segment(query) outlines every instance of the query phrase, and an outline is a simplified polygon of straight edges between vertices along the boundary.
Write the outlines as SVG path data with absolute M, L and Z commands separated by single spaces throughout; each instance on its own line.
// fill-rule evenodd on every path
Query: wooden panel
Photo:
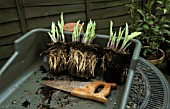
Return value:
M 16 7 L 15 0 L 0 0 L 0 9 L 5 8 L 11 8 Z
M 101 2 L 114 1 L 120 1 L 118 0 L 91 0 L 91 2 Z
M 6 62 L 9 58 L 4 58 L 6 59 L 0 59 L 0 70 L 1 68 Z
M 110 35 L 108 34 L 110 34 L 109 31 L 110 31 L 109 28 L 105 28 L 107 29 L 102 29 L 96 30 L 96 34 Z
M 115 27 L 116 26 L 121 26 L 126 24 L 124 23 L 130 22 L 127 20 L 130 20 L 130 15 L 122 15 L 124 16 L 120 16 L 112 18 L 103 19 L 95 20 L 97 24 L 96 27 L 96 29 L 100 29 L 109 28 L 110 26 L 110 20 L 114 21 L 113 22 L 113 26 Z
M 65 13 L 74 12 L 80 12 L 85 11 L 85 4 L 76 4 L 74 5 L 67 5 L 55 6 L 51 6 L 35 7 L 25 7 L 24 9 L 25 13 L 25 17 L 27 18 L 38 17 L 43 16 L 47 16 L 57 14 L 61 14 L 61 12 L 64 12 L 65 15 Z
M 60 18 L 60 13 L 59 15 L 44 17 L 36 18 L 32 19 L 28 19 L 27 21 L 27 25 L 29 30 L 35 28 L 39 28 L 50 27 L 52 21 L 57 22 Z M 86 16 L 85 12 L 79 12 L 81 13 L 76 13 L 64 14 L 64 17 L 65 23 L 73 22 L 77 22 L 80 18 L 81 22 L 87 21 L 86 20 Z
M 0 59 L 3 59 L 9 57 L 13 54 L 14 50 L 14 45 L 8 45 L 4 46 L 0 46 Z
M 63 5 L 72 4 L 85 3 L 85 0 L 23 0 L 23 5 L 26 6 L 38 6 L 53 5 Z
M 19 19 L 18 17 L 18 13 L 16 8 L 11 8 L 7 9 L 0 9 L 0 23 L 10 22 L 11 21 L 15 21 Z
M 96 34 L 99 34 L 110 35 L 110 28 L 106 28 L 104 29 L 100 29 L 96 30 Z M 118 32 L 120 27 L 119 25 L 118 27 L 114 27 L 113 30 L 114 33 L 115 31 Z M 125 27 L 125 25 L 121 25 L 121 27 Z
M 106 18 L 111 17 L 122 15 L 129 13 L 128 12 L 128 8 L 125 6 L 118 6 L 116 7 L 107 8 L 103 9 L 100 9 L 92 11 L 92 19 Z
M 110 1 L 106 2 L 107 1 L 103 2 L 91 3 L 91 8 L 92 10 L 97 9 L 105 8 L 118 6 L 128 4 L 126 3 L 131 3 L 131 0 L 121 0 L 113 1 L 114 0 Z
M 22 31 L 20 26 L 20 22 L 18 21 L 14 21 L 16 22 L 10 22 L 1 24 L 0 27 L 0 37 L 9 35 L 18 33 Z
M 10 35 L 8 36 L 0 37 L 0 45 L 2 45 L 13 44 L 15 40 L 21 36 L 22 36 L 22 33 L 18 33 L 16 34 Z

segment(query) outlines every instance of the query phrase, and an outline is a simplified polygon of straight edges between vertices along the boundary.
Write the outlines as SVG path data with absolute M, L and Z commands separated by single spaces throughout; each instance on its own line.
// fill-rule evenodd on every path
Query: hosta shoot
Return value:
M 80 23 L 80 19 L 76 24 L 76 27 L 75 25 L 74 30 L 72 34 L 72 42 L 76 41 L 80 41 L 80 34 L 81 34 L 84 23 L 81 24 L 80 29 L 79 27 Z
M 57 40 L 55 36 L 55 31 L 56 33 L 55 28 L 55 22 L 52 22 L 51 29 L 50 33 L 49 31 L 48 33 L 51 38 L 51 39 L 55 44 L 57 41 Z
M 57 41 L 61 41 L 65 42 L 64 31 L 63 33 L 64 28 L 64 24 L 63 13 L 61 13 L 61 17 L 60 15 L 61 21 L 58 21 L 58 25 L 55 24 L 55 22 L 52 22 L 51 29 L 50 33 L 49 31 L 48 33 L 51 38 L 51 39 L 55 44 Z
M 60 21 L 58 21 L 58 25 L 62 38 L 63 42 L 65 42 L 64 31 L 63 33 L 64 29 L 64 25 L 63 12 L 62 12 L 60 16 Z
M 126 22 L 126 27 L 122 30 L 121 26 L 119 30 L 118 37 L 115 31 L 114 36 L 113 33 L 112 29 L 113 27 L 113 23 L 111 20 L 110 25 L 110 38 L 108 42 L 107 47 L 111 48 L 116 51 L 119 52 L 125 52 L 125 51 L 127 48 L 131 43 L 132 42 L 128 42 L 133 38 L 136 37 L 142 33 L 140 32 L 132 32 L 129 36 L 129 28 L 127 23 Z M 120 41 L 122 38 L 124 34 L 124 39 L 121 45 L 120 46 Z
M 96 24 L 94 20 L 94 22 L 90 20 L 90 22 L 88 23 L 86 31 L 83 38 L 83 43 L 90 44 L 93 40 L 95 37 L 95 30 Z

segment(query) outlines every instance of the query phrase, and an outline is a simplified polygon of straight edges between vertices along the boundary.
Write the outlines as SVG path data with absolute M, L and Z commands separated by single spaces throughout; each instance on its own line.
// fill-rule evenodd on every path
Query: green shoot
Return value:
M 139 36 L 141 33 L 142 32 L 133 32 L 129 35 L 128 36 L 129 32 L 128 24 L 126 22 L 126 27 L 125 28 L 126 30 L 124 39 L 122 45 L 119 50 L 120 51 L 125 51 L 126 49 L 130 44 L 131 43 L 127 44 L 129 40 L 130 40 L 135 37 Z
M 128 43 L 132 38 L 136 37 L 142 33 L 140 32 L 132 32 L 129 36 L 129 28 L 127 23 L 126 22 L 126 27 L 122 30 L 121 26 L 119 30 L 119 32 L 117 38 L 116 35 L 116 31 L 113 36 L 112 26 L 113 28 L 113 23 L 111 20 L 110 25 L 110 38 L 108 42 L 107 47 L 109 47 L 118 52 L 125 52 L 125 51 L 127 48 L 131 43 L 132 42 Z M 124 39 L 122 45 L 121 44 L 120 48 L 118 48 L 119 46 L 120 40 L 121 40 L 123 35 L 124 35 Z
M 118 44 L 119 46 L 120 41 L 125 30 L 126 29 L 120 30 L 123 28 L 121 27 L 119 28 L 119 32 L 116 42 L 116 49 L 118 49 Z
M 76 27 L 75 25 L 74 30 L 72 34 L 72 42 L 76 41 L 80 41 L 80 36 L 84 23 L 81 24 L 80 28 L 79 30 L 79 26 L 80 20 L 76 23 Z
M 52 22 L 51 29 L 50 33 L 49 31 L 48 33 L 51 38 L 51 39 L 55 44 L 57 41 L 57 40 L 55 36 L 55 22 Z
M 65 42 L 64 31 L 63 33 L 64 25 L 63 12 L 62 12 L 60 16 L 60 20 L 62 21 L 58 21 L 58 25 L 62 38 L 63 42 Z
M 58 27 L 57 26 L 55 27 L 57 36 L 57 41 L 61 40 L 61 36 L 58 31 Z
M 49 31 L 48 33 L 51 38 L 51 39 L 55 44 L 57 41 L 61 41 L 65 42 L 64 31 L 63 33 L 64 28 L 64 24 L 63 13 L 61 13 L 60 18 L 61 18 L 61 22 L 59 21 L 58 20 L 58 25 L 55 24 L 55 22 L 52 22 L 51 29 L 50 33 Z
M 88 44 L 90 44 L 93 40 L 95 37 L 95 29 L 96 23 L 91 21 L 91 19 L 89 23 L 88 23 L 86 31 L 84 35 L 83 40 L 82 42 Z

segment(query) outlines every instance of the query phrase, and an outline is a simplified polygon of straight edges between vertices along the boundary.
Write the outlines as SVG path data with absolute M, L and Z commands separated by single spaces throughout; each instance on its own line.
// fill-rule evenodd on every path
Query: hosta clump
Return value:
M 51 31 L 49 32 L 48 33 L 51 38 L 52 42 L 53 43 L 49 44 L 50 46 L 48 50 L 46 52 L 48 53 L 49 59 L 50 69 L 56 73 L 57 74 L 61 74 L 59 73 L 63 72 L 67 70 L 67 46 L 65 42 L 65 39 L 63 31 L 64 23 L 63 16 L 63 12 L 60 17 L 61 17 L 61 21 L 58 21 L 58 25 L 55 25 L 55 24 L 53 21 L 51 27 Z
M 130 64 L 131 56 L 132 58 L 132 53 L 127 50 L 128 47 L 131 43 L 129 40 L 141 34 L 141 32 L 134 32 L 129 35 L 128 24 L 126 24 L 126 26 L 122 31 L 122 28 L 120 27 L 118 35 L 117 34 L 115 31 L 114 35 L 112 31 L 113 24 L 111 20 L 110 27 L 110 38 L 108 42 L 107 47 L 105 49 L 105 55 L 103 57 L 102 68 L 103 66 L 104 76 L 103 74 L 104 79 L 108 82 L 114 82 L 118 84 L 121 83 L 123 83 L 125 80 L 128 72 L 128 68 Z M 121 40 L 123 35 L 124 35 L 124 39 L 122 40 Z
M 74 76 L 86 78 L 88 79 L 89 78 L 94 77 L 95 73 L 95 69 L 98 61 L 98 55 L 100 47 L 91 44 L 93 40 L 95 37 L 95 29 L 96 23 L 91 21 L 88 23 L 86 31 L 83 37 L 82 41 L 81 43 L 80 36 L 82 26 L 79 31 L 79 28 L 78 30 L 79 20 L 77 23 L 76 27 L 74 29 L 72 36 L 72 41 L 73 42 L 69 43 L 70 48 L 69 53 L 68 68 L 69 74 L 73 75 Z

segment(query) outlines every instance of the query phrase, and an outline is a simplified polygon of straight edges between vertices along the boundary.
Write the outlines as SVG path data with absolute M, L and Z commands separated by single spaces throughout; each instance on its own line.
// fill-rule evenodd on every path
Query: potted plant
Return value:
M 130 40 L 135 37 L 141 34 L 141 32 L 133 32 L 129 35 L 129 28 L 127 23 L 126 26 L 123 30 L 121 26 L 117 35 L 116 31 L 113 35 L 112 27 L 113 29 L 113 23 L 111 20 L 110 25 L 110 38 L 107 44 L 107 41 L 105 40 L 107 47 L 100 46 L 92 43 L 96 36 L 95 31 L 96 24 L 95 22 L 90 20 L 90 21 L 87 25 L 87 26 L 86 30 L 84 34 L 81 34 L 84 23 L 80 24 L 80 21 L 77 22 L 72 33 L 72 37 L 70 37 L 70 41 L 65 42 L 65 38 L 63 30 L 64 26 L 63 12 L 61 15 L 61 20 L 60 22 L 59 20 L 57 25 L 53 22 L 52 21 L 51 31 L 49 32 L 48 33 L 52 41 L 49 45 L 50 45 L 49 49 L 45 51 L 48 54 L 49 58 L 49 62 L 50 68 L 54 74 L 63 74 L 62 72 L 66 73 L 73 76 L 89 79 L 90 78 L 95 78 L 96 75 L 101 75 L 108 82 L 114 82 L 118 84 L 121 83 L 125 82 L 132 55 L 132 52 L 129 52 L 129 45 L 131 44 Z M 124 39 L 121 38 L 124 36 Z
M 170 29 L 169 22 L 170 22 L 167 18 L 166 20 L 165 14 L 169 11 L 170 5 L 170 0 L 149 0 L 141 7 L 133 0 L 132 1 L 132 3 L 128 6 L 130 6 L 131 22 L 131 28 L 135 31 L 141 31 L 142 33 L 143 34 L 138 37 L 137 37 L 142 43 L 143 44 L 143 48 L 141 52 L 141 56 L 145 58 L 155 65 L 156 65 L 160 64 L 163 60 L 165 56 L 165 55 L 164 51 L 160 49 L 160 44 L 165 42 L 166 38 L 166 36 L 170 35 L 170 32 L 169 27 Z
M 95 75 L 95 69 L 98 67 L 97 64 L 100 57 L 100 53 L 99 51 L 100 47 L 93 44 L 92 45 L 93 40 L 95 37 L 95 31 L 96 23 L 90 20 L 90 21 L 87 26 L 85 33 L 82 38 L 82 41 L 80 36 L 82 29 L 82 27 L 80 27 L 80 30 L 78 26 L 80 21 L 78 21 L 76 25 L 72 34 L 72 42 L 69 43 L 69 47 L 68 62 L 68 70 L 69 74 L 74 76 L 81 77 L 88 79 L 89 78 L 93 78 Z M 82 25 L 83 27 L 83 24 Z
M 48 33 L 51 38 L 51 43 L 48 45 L 50 46 L 48 50 L 45 51 L 45 53 L 47 53 L 49 57 L 49 61 L 50 69 L 56 74 L 61 74 L 67 70 L 67 44 L 65 42 L 65 38 L 63 30 L 64 24 L 63 14 L 62 12 L 60 18 L 61 18 L 60 22 L 59 20 L 57 26 L 54 21 L 53 23 L 52 21 L 51 30 L 52 31 L 48 32 Z
M 140 32 L 133 32 L 129 34 L 129 28 L 127 23 L 126 22 L 126 26 L 122 31 L 122 27 L 120 27 L 118 35 L 115 31 L 114 35 L 112 29 L 113 28 L 113 24 L 111 20 L 110 25 L 110 38 L 107 44 L 107 47 L 105 48 L 105 52 L 103 56 L 103 60 L 102 65 L 104 73 L 104 75 L 103 76 L 106 81 L 110 82 L 114 82 L 118 84 L 126 82 L 125 81 L 127 76 L 128 70 L 128 69 L 132 55 L 132 53 L 127 50 L 129 49 L 127 49 L 131 43 L 132 42 L 128 42 L 133 38 L 136 37 L 142 33 Z M 121 42 L 121 39 L 124 35 L 124 38 Z

